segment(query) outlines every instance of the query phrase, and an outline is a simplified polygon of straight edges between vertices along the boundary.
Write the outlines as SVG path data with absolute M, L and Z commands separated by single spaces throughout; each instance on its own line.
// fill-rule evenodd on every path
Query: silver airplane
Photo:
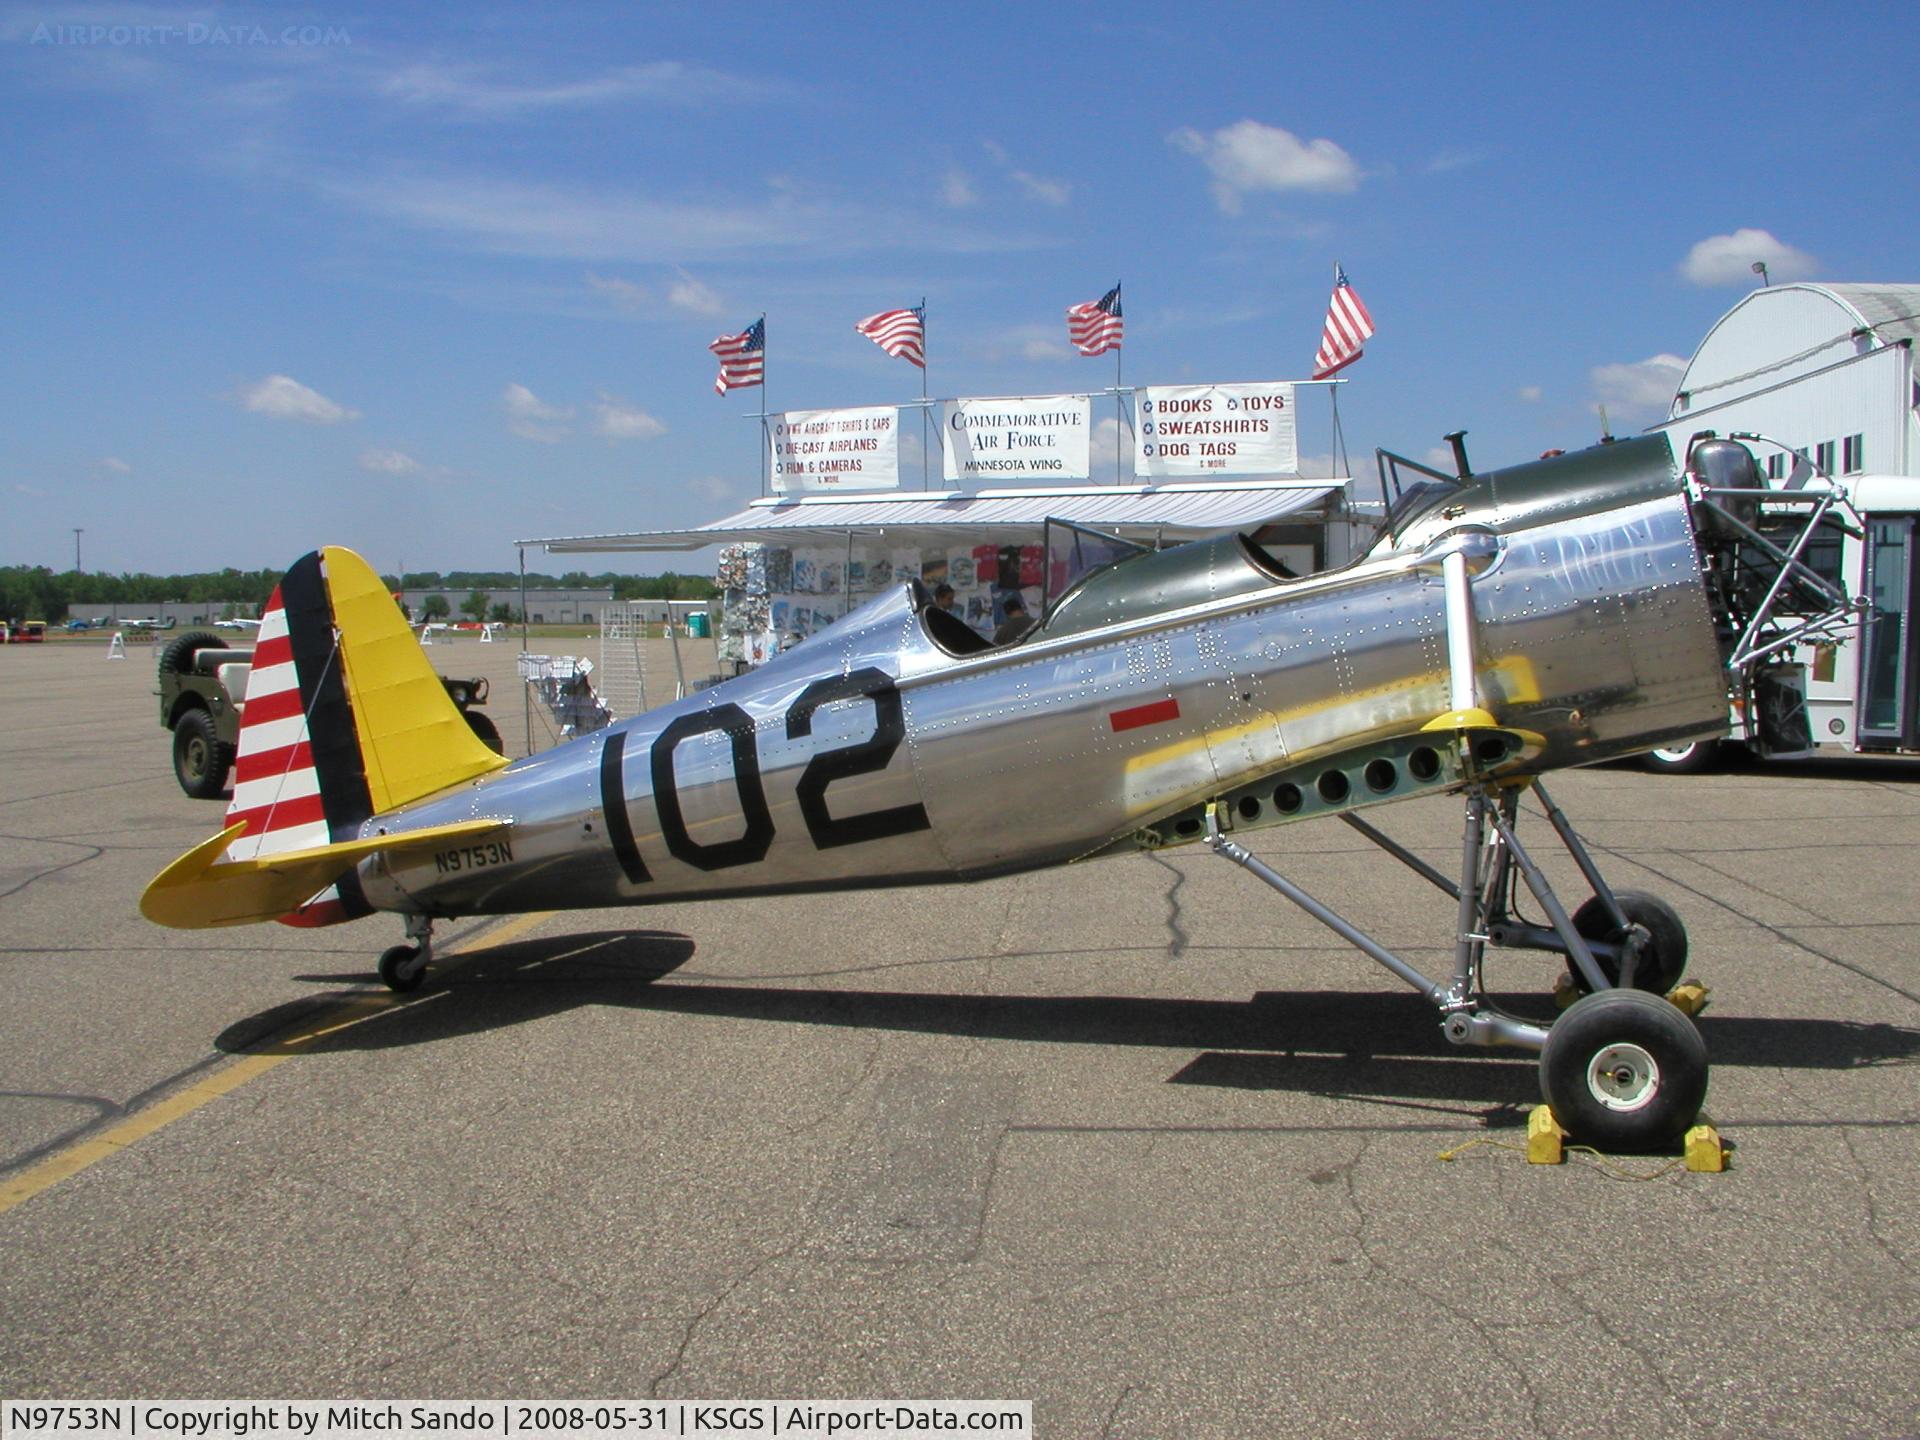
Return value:
M 377 576 L 351 551 L 323 548 L 294 564 L 264 614 L 248 687 L 227 828 L 164 870 L 144 892 L 142 912 L 161 925 L 328 924 L 383 910 L 404 916 L 408 940 L 380 957 L 379 976 L 398 992 L 421 984 L 437 918 L 962 881 L 1194 842 L 1238 863 L 1430 998 L 1449 1041 L 1539 1050 L 1544 1098 L 1566 1131 L 1615 1150 L 1668 1146 L 1695 1120 L 1707 1087 L 1707 1051 L 1690 1017 L 1663 997 L 1683 976 L 1688 938 L 1678 916 L 1655 896 L 1611 890 L 1539 776 L 1725 732 L 1730 698 L 1753 707 L 1780 749 L 1796 745 L 1792 645 L 1845 634 L 1859 608 L 1805 561 L 1814 533 L 1848 520 L 1831 488 L 1768 489 L 1743 444 L 1698 438 L 1684 467 L 1657 436 L 1483 474 L 1447 475 L 1383 455 L 1399 493 L 1374 544 L 1345 567 L 1299 576 L 1236 533 L 1089 567 L 1018 644 L 995 648 L 906 582 L 750 674 L 511 764 L 474 740 Z M 1239 843 L 1247 830 L 1335 815 L 1452 897 L 1455 945 L 1451 971 L 1431 977 L 1316 900 Z M 1481 989 L 1482 959 L 1496 945 L 1559 953 L 1582 996 L 1549 1026 L 1499 1010 Z M 1450 794 L 1465 807 L 1459 871 L 1446 876 L 1402 848 L 1356 813 L 1375 804 Z M 1518 837 L 1519 800 L 1531 789 L 1592 893 L 1569 911 Z M 1531 891 L 1546 924 L 1516 918 L 1518 885 Z

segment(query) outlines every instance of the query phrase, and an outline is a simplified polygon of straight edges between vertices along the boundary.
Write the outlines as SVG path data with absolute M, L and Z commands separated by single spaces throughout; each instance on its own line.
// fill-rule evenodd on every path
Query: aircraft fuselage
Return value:
M 1727 691 L 1689 505 L 1663 439 L 1484 476 L 1409 517 L 1352 566 L 1289 579 L 1237 535 L 1134 558 L 1090 577 L 1022 644 L 961 655 L 943 647 L 905 585 L 755 671 L 368 822 L 368 833 L 491 818 L 511 822 L 501 837 L 420 856 L 380 856 L 361 863 L 359 885 L 375 908 L 438 915 L 610 906 L 803 889 L 969 880 L 1198 835 L 1170 819 L 1227 798 L 1245 822 L 1287 820 L 1284 792 L 1263 786 L 1348 756 L 1411 760 L 1423 730 L 1460 708 L 1459 635 L 1449 636 L 1447 554 L 1467 578 L 1472 701 L 1518 739 L 1503 761 L 1514 775 L 1613 758 L 1724 729 Z M 1402 798 L 1399 773 L 1377 798 Z M 1425 777 L 1444 788 L 1454 771 Z

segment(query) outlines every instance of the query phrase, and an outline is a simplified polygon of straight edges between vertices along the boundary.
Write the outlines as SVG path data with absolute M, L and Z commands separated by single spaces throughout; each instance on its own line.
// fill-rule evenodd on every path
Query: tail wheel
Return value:
M 1614 895 L 1629 924 L 1642 926 L 1650 938 L 1642 948 L 1632 978 L 1632 988 L 1663 996 L 1682 980 L 1687 965 L 1689 944 L 1686 928 L 1674 908 L 1656 895 L 1623 889 Z M 1595 895 L 1582 904 L 1572 916 L 1575 930 L 1584 938 L 1618 943 L 1624 939 L 1624 932 L 1616 928 L 1605 904 Z M 1597 961 L 1610 983 L 1619 984 L 1620 961 L 1606 957 Z M 1579 988 L 1587 988 L 1576 966 L 1572 975 Z
M 219 740 L 212 716 L 203 709 L 188 709 L 180 715 L 173 728 L 173 760 L 177 780 L 186 795 L 201 799 L 218 799 L 224 793 L 234 754 L 234 747 Z
M 421 947 L 414 944 L 402 944 L 390 948 L 381 955 L 377 963 L 377 972 L 380 980 L 392 991 L 403 994 L 418 990 L 424 979 L 427 964 L 421 958 Z
M 1704 1040 L 1689 1017 L 1661 998 L 1636 989 L 1603 991 L 1581 998 L 1551 1028 L 1539 1060 L 1543 1095 L 1560 1125 L 1578 1140 L 1609 1151 L 1647 1151 L 1668 1148 L 1695 1122 L 1707 1090 L 1708 1058 Z

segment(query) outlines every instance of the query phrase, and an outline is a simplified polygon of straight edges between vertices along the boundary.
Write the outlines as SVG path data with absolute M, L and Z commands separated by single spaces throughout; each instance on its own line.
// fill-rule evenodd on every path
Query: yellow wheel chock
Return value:
M 1564 1146 L 1569 1134 L 1556 1121 L 1549 1106 L 1542 1104 L 1534 1107 L 1528 1116 L 1526 1157 L 1529 1164 L 1558 1165 L 1564 1161 Z
M 1690 1017 L 1697 1017 L 1707 1005 L 1711 990 L 1698 980 L 1688 980 L 1669 991 L 1666 997 L 1670 1002 Z
M 1704 1112 L 1684 1136 L 1683 1163 L 1686 1170 L 1696 1173 L 1720 1173 L 1726 1170 L 1730 1148 Z M 1563 1164 L 1568 1134 L 1558 1123 L 1546 1104 L 1533 1107 L 1528 1119 L 1526 1153 L 1527 1163 L 1541 1165 Z
M 1722 1173 L 1727 1167 L 1727 1155 L 1730 1148 L 1723 1140 L 1704 1112 L 1684 1136 L 1684 1164 L 1688 1171 L 1698 1173 Z

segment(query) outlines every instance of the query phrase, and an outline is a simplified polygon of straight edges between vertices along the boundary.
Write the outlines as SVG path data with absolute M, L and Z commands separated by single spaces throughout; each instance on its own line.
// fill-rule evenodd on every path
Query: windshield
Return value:
M 1062 520 L 1048 518 L 1045 523 L 1046 566 L 1045 567 L 1042 618 L 1050 616 L 1061 600 L 1087 576 L 1137 555 L 1151 552 L 1151 547 Z

